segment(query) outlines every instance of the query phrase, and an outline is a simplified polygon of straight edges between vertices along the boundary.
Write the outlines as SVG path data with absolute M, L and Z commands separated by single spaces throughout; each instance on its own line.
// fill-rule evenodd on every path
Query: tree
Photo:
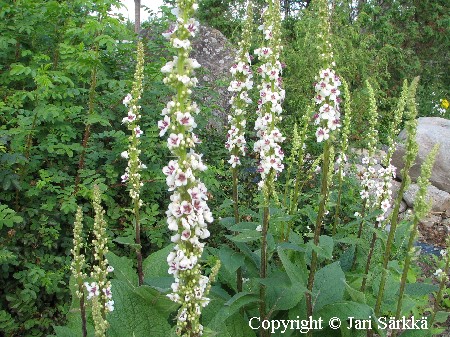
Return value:
M 141 0 L 135 0 L 135 32 L 138 33 L 140 32 L 140 16 Z

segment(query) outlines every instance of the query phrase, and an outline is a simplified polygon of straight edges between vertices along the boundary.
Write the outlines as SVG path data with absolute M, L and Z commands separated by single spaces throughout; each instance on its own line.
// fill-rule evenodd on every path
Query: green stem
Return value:
M 405 176 L 401 184 L 396 200 L 394 209 L 391 218 L 391 226 L 387 241 L 383 259 L 383 265 L 381 279 L 376 303 L 374 312 L 376 316 L 379 316 L 386 283 L 388 263 L 390 259 L 391 248 L 393 243 L 398 222 L 398 217 L 400 205 L 404 192 L 406 186 L 407 176 Z M 407 162 L 404 167 L 410 167 Z M 403 170 L 406 175 L 408 171 Z
M 86 314 L 85 301 L 83 285 L 82 281 L 81 279 L 81 284 L 79 280 L 78 283 L 78 285 L 80 293 L 82 294 L 80 300 L 80 312 L 82 324 L 82 335 L 83 337 L 87 337 L 87 331 Z
M 397 321 L 400 317 L 402 306 L 403 296 L 405 288 L 407 275 L 409 270 L 411 259 L 411 253 L 410 253 L 413 248 L 414 241 L 417 233 L 418 222 L 419 222 L 416 216 L 413 223 L 413 227 L 411 231 L 408 243 L 407 254 L 405 259 L 405 263 L 403 269 L 400 285 L 399 295 L 398 299 L 396 313 L 395 318 Z M 393 329 L 392 337 L 397 336 L 397 331 Z
M 362 208 L 361 214 L 361 218 L 362 218 L 360 223 L 357 235 L 357 239 L 360 239 L 361 237 L 364 224 L 364 220 L 363 219 L 365 215 L 366 205 L 366 201 L 365 201 Z M 355 250 L 353 258 L 352 266 L 352 270 L 354 270 L 356 268 L 357 256 L 358 246 L 356 243 L 355 248 Z
M 139 210 L 140 208 L 139 203 L 139 199 L 136 199 L 134 203 L 135 223 L 135 240 L 137 245 L 136 250 L 137 262 L 137 266 L 138 278 L 139 286 L 143 285 L 144 276 L 143 269 L 142 253 L 141 248 L 142 250 L 141 243 L 141 238 L 140 233 L 141 235 L 140 222 L 140 214 Z
M 334 236 L 335 235 L 337 230 L 337 226 L 339 222 L 339 216 L 340 208 L 342 193 L 342 185 L 343 181 L 342 174 L 342 168 L 343 167 L 339 166 L 339 170 L 338 177 L 339 177 L 338 182 L 339 180 L 338 187 L 338 195 L 335 213 L 333 226 L 332 233 L 333 238 Z
M 233 183 L 233 201 L 235 224 L 238 224 L 240 221 L 239 211 L 238 196 L 238 172 L 236 167 L 234 167 L 233 169 L 232 167 Z M 242 269 L 243 268 L 239 267 L 236 272 L 236 282 L 237 292 L 242 292 L 243 286 L 242 273 Z
M 362 284 L 360 290 L 361 292 L 365 292 L 368 274 L 370 269 L 371 261 L 375 248 L 376 241 L 377 239 L 377 235 L 375 231 L 372 235 L 372 236 L 369 253 L 367 258 L 365 270 L 363 277 Z M 374 228 L 378 229 L 380 225 L 380 221 L 376 221 Z M 356 254 L 356 249 L 355 252 Z
M 262 238 L 261 249 L 261 255 L 260 276 L 261 279 L 265 279 L 267 275 L 267 235 L 269 220 L 269 209 L 268 200 L 266 200 L 267 204 L 265 206 L 263 210 Z M 260 300 L 259 311 L 261 320 L 264 320 L 266 317 L 266 307 L 265 303 L 266 291 L 266 286 L 261 283 L 260 286 Z M 267 330 L 261 328 L 260 333 L 261 337 L 265 337 L 269 335 Z
M 440 304 L 442 300 L 444 288 L 446 288 L 446 282 L 448 281 L 448 277 L 450 270 L 450 258 L 449 253 L 447 248 L 446 263 L 446 264 L 443 271 L 443 276 L 440 282 L 439 289 L 435 300 L 434 307 L 432 315 L 430 319 L 430 327 L 432 327 L 434 322 L 437 311 L 439 310 Z
M 331 145 L 329 140 L 325 144 L 324 149 L 323 168 L 321 186 L 321 197 L 318 214 L 316 221 L 314 236 L 314 245 L 317 246 L 319 245 L 319 241 L 328 195 L 328 174 L 330 163 L 330 149 Z M 311 317 L 313 313 L 312 298 L 312 293 L 314 282 L 315 273 L 317 268 L 318 259 L 317 252 L 313 249 L 312 253 L 310 269 L 307 288 L 308 290 L 306 293 L 307 317 Z M 312 332 L 313 331 L 309 330 L 307 335 L 312 337 Z

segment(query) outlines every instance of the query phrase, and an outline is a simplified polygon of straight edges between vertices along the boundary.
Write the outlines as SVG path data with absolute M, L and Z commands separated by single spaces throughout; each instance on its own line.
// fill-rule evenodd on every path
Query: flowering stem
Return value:
M 427 215 L 430 209 L 430 204 L 426 201 L 427 189 L 429 185 L 429 180 L 434 162 L 438 149 L 438 145 L 436 145 L 427 157 L 421 168 L 421 173 L 418 179 L 419 190 L 416 195 L 414 205 L 414 219 L 408 243 L 406 256 L 401 279 L 395 319 L 398 320 L 400 317 L 402 306 L 403 296 L 405 288 L 407 275 L 409 270 L 411 260 L 414 249 L 413 245 L 417 235 L 417 230 L 419 222 L 423 217 Z M 394 329 L 392 336 L 395 337 L 398 333 Z
M 323 166 L 321 184 L 321 193 L 320 191 L 321 198 L 317 217 L 316 222 L 314 234 L 314 245 L 317 246 L 319 245 L 319 240 L 325 212 L 328 196 L 329 184 L 328 186 L 329 178 L 330 158 L 331 146 L 330 141 L 326 141 L 324 146 L 323 159 Z M 312 250 L 312 255 L 311 259 L 310 270 L 307 287 L 308 291 L 305 293 L 306 298 L 307 312 L 307 316 L 311 317 L 313 313 L 312 297 L 312 293 L 314 282 L 315 273 L 317 268 L 318 258 L 316 250 Z M 308 331 L 308 336 L 312 336 L 312 331 Z
M 332 233 L 332 237 L 336 234 L 338 223 L 339 225 L 340 206 L 341 208 L 342 190 L 343 180 L 344 172 L 343 174 L 344 165 L 347 160 L 346 154 L 348 146 L 348 138 L 350 133 L 351 121 L 351 105 L 350 94 L 347 82 L 343 78 L 342 82 L 345 100 L 344 103 L 345 112 L 343 124 L 343 128 L 341 136 L 341 146 L 339 158 L 338 181 L 338 195 L 333 226 Z
M 207 296 L 213 277 L 209 278 L 201 274 L 200 260 L 205 244 L 199 239 L 207 239 L 210 235 L 206 225 L 214 220 L 207 204 L 208 196 L 206 186 L 197 178 L 198 173 L 207 169 L 202 160 L 202 155 L 195 152 L 194 148 L 200 141 L 193 131 L 196 125 L 193 115 L 200 111 L 195 102 L 191 101 L 192 88 L 197 84 L 197 78 L 193 77 L 194 69 L 201 67 L 196 60 L 188 57 L 191 49 L 190 37 L 194 37 L 198 31 L 199 23 L 192 17 L 198 6 L 195 0 L 177 0 L 177 7 L 171 11 L 177 18 L 175 23 L 163 34 L 177 51 L 177 55 L 160 70 L 168 75 L 164 78 L 164 83 L 174 88 L 175 94 L 162 112 L 164 119 L 158 122 L 161 137 L 168 131 L 167 145 L 174 159 L 169 161 L 168 165 L 163 168 L 169 192 L 173 190 L 167 212 L 167 222 L 169 229 L 174 232 L 170 240 L 176 244 L 166 259 L 169 266 L 168 272 L 174 276 L 174 281 L 171 286 L 172 292 L 166 296 L 180 305 L 177 316 L 177 335 L 188 337 L 195 337 L 203 335 L 203 327 L 200 323 L 201 309 L 210 303 Z
M 82 333 L 83 337 L 87 336 L 86 320 L 85 299 L 84 293 L 83 280 L 86 276 L 83 270 L 85 266 L 85 258 L 84 254 L 81 254 L 81 250 L 85 245 L 82 238 L 83 224 L 82 225 L 83 217 L 82 208 L 78 206 L 77 212 L 75 217 L 74 228 L 73 232 L 74 234 L 73 244 L 74 246 L 72 250 L 73 260 L 71 264 L 71 271 L 77 283 L 77 289 L 76 294 L 79 299 L 80 307 L 80 312 L 82 324 Z
M 298 152 L 291 156 L 291 164 L 288 169 L 288 174 L 290 174 L 290 169 L 295 159 L 294 155 L 296 155 L 297 161 L 297 173 L 295 179 L 294 191 L 293 194 L 292 199 L 290 202 L 290 212 L 291 216 L 297 209 L 297 206 L 299 195 L 301 191 L 300 182 L 303 181 L 301 178 L 302 177 L 304 160 L 304 146 L 303 146 L 306 136 L 310 118 L 309 117 L 309 112 L 303 116 L 302 123 L 303 121 L 300 132 L 298 136 L 298 140 L 294 138 L 294 146 L 293 151 Z M 287 195 L 287 185 L 284 193 Z M 287 234 L 289 235 L 289 231 Z
M 405 191 L 409 182 L 409 171 L 414 162 L 418 151 L 418 147 L 415 140 L 417 123 L 415 119 L 417 114 L 415 99 L 415 95 L 418 82 L 418 76 L 413 81 L 409 90 L 408 103 L 408 119 L 405 125 L 407 132 L 407 136 L 406 153 L 404 159 L 404 166 L 402 170 L 403 179 L 396 199 L 394 208 L 391 217 L 391 225 L 384 253 L 382 273 L 377 299 L 374 311 L 377 317 L 380 313 L 387 277 L 387 268 L 390 257 L 391 250 L 394 239 L 398 221 L 399 208 Z
M 129 189 L 129 193 L 132 200 L 135 229 L 136 254 L 137 260 L 138 282 L 140 287 L 143 283 L 144 276 L 142 264 L 140 216 L 140 208 L 144 202 L 140 198 L 140 193 L 142 185 L 140 170 L 147 167 L 141 161 L 139 157 L 141 150 L 139 149 L 140 143 L 140 137 L 143 133 L 138 123 L 141 118 L 139 102 L 143 89 L 144 53 L 144 49 L 142 41 L 138 41 L 137 48 L 137 62 L 131 94 L 128 94 L 123 101 L 124 105 L 128 108 L 127 116 L 123 118 L 122 122 L 126 124 L 131 133 L 128 139 L 129 143 L 128 150 L 122 153 L 122 157 L 127 158 L 128 162 L 124 175 L 122 175 L 122 182 L 127 182 Z

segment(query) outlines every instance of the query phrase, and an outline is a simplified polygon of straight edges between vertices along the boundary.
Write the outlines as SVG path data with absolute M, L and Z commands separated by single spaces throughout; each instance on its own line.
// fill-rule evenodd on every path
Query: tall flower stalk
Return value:
M 344 169 L 344 165 L 347 161 L 346 153 L 348 149 L 348 139 L 350 134 L 351 118 L 352 118 L 351 113 L 352 113 L 351 106 L 350 94 L 347 82 L 343 80 L 342 82 L 343 86 L 345 100 L 344 104 L 345 112 L 343 123 L 343 127 L 341 135 L 341 146 L 337 161 L 338 166 L 337 170 L 338 182 L 338 193 L 335 212 L 332 233 L 333 237 L 336 233 L 337 227 L 339 223 L 339 216 L 341 204 L 342 192 L 343 178 L 345 174 Z
M 140 112 L 140 107 L 138 104 L 143 90 L 144 52 L 143 44 L 140 40 L 137 45 L 137 62 L 132 90 L 132 92 L 126 96 L 123 102 L 125 106 L 129 109 L 126 117 L 123 118 L 122 122 L 127 125 L 132 134 L 128 137 L 129 143 L 128 150 L 122 153 L 122 157 L 128 159 L 128 164 L 124 174 L 121 176 L 122 182 L 127 182 L 129 189 L 129 193 L 132 200 L 134 220 L 135 232 L 137 263 L 138 279 L 139 285 L 142 285 L 144 277 L 142 264 L 140 217 L 140 208 L 143 202 L 140 198 L 140 191 L 143 184 L 141 181 L 140 169 L 147 167 L 140 161 L 139 156 L 141 152 L 139 148 L 140 142 L 140 137 L 143 133 L 138 123 L 141 117 Z
M 258 185 L 263 194 L 263 211 L 260 278 L 264 279 L 267 275 L 267 238 L 269 219 L 269 206 L 271 198 L 274 194 L 274 182 L 277 176 L 284 168 L 282 162 L 284 154 L 280 144 L 284 139 L 277 125 L 281 118 L 282 108 L 281 104 L 284 99 L 285 92 L 282 88 L 282 66 L 279 60 L 282 49 L 281 40 L 281 21 L 280 2 L 276 0 L 268 0 L 268 6 L 262 11 L 263 23 L 259 28 L 263 31 L 266 46 L 256 49 L 255 53 L 263 63 L 258 68 L 258 73 L 261 77 L 262 82 L 259 86 L 260 97 L 258 101 L 257 118 L 255 123 L 258 139 L 254 145 L 254 151 L 259 154 L 260 163 L 257 170 L 262 177 Z M 265 285 L 260 284 L 260 305 L 259 309 L 261 318 L 266 317 L 265 298 L 266 290 Z M 262 337 L 267 334 L 267 330 L 261 329 Z
M 82 336 L 87 337 L 86 315 L 85 300 L 85 296 L 83 282 L 87 276 L 83 271 L 86 265 L 85 257 L 82 251 L 85 245 L 83 241 L 82 233 L 83 231 L 83 215 L 81 207 L 78 207 L 75 219 L 73 232 L 74 236 L 73 241 L 73 248 L 71 251 L 73 258 L 71 265 L 71 272 L 75 279 L 76 285 L 76 295 L 79 299 L 80 311 L 82 326 Z
M 108 312 L 114 311 L 114 302 L 112 299 L 111 284 L 108 278 L 108 273 L 112 271 L 106 258 L 108 251 L 108 237 L 106 231 L 107 226 L 103 216 L 105 212 L 101 205 L 101 192 L 96 184 L 93 191 L 93 206 L 95 214 L 93 231 L 94 235 L 92 242 L 94 249 L 94 259 L 97 264 L 93 266 L 93 270 L 90 277 L 94 280 L 90 285 L 86 281 L 85 286 L 88 291 L 88 299 L 92 299 L 92 313 L 96 337 L 104 337 L 108 328 L 108 323 L 106 317 Z
M 320 70 L 319 75 L 316 79 L 315 87 L 316 95 L 314 100 L 319 109 L 314 115 L 314 122 L 317 127 L 316 132 L 316 141 L 324 143 L 322 172 L 320 196 L 320 202 L 315 226 L 313 242 L 315 246 L 319 246 L 319 240 L 325 214 L 331 179 L 331 172 L 330 167 L 334 156 L 334 152 L 330 135 L 340 127 L 340 119 L 339 104 L 341 100 L 339 88 L 341 81 L 332 68 L 336 65 L 333 59 L 333 54 L 331 50 L 329 18 L 328 12 L 327 1 L 321 0 L 318 4 L 319 17 L 321 21 L 320 32 L 318 36 L 318 46 L 323 68 Z M 306 299 L 307 315 L 312 317 L 313 309 L 312 292 L 318 261 L 317 251 L 313 249 L 311 259 L 310 270 L 307 287 L 308 291 L 305 294 Z M 310 329 L 308 336 L 313 335 Z
M 375 166 L 379 162 L 375 159 L 376 147 L 378 142 L 377 119 L 378 116 L 375 95 L 372 87 L 368 81 L 366 81 L 366 85 L 369 95 L 368 122 L 368 128 L 365 137 L 367 141 L 366 146 L 368 152 L 367 155 L 362 158 L 362 162 L 363 168 L 361 173 L 362 175 L 362 179 L 361 183 L 362 187 L 360 194 L 362 201 L 361 219 L 357 235 L 358 240 L 361 237 L 364 225 L 364 217 L 370 202 L 371 194 L 371 190 L 375 185 L 374 179 L 376 175 Z M 353 261 L 353 267 L 357 266 L 356 265 L 358 246 L 356 246 Z
M 253 5 L 250 0 L 247 5 L 247 18 L 242 33 L 242 40 L 238 43 L 239 49 L 235 62 L 229 70 L 233 77 L 227 90 L 233 93 L 231 100 L 231 113 L 228 117 L 230 128 L 227 135 L 227 140 L 225 146 L 229 151 L 231 155 L 228 161 L 232 168 L 233 186 L 233 198 L 234 216 L 236 225 L 240 221 L 238 197 L 238 166 L 241 165 L 240 156 L 245 156 L 246 152 L 246 142 L 245 138 L 246 120 L 246 110 L 251 101 L 248 94 L 249 90 L 251 90 L 253 86 L 251 66 L 251 59 L 248 51 L 250 50 L 253 25 Z M 242 270 L 239 266 L 237 270 L 236 281 L 238 293 L 242 291 Z
M 294 188 L 292 194 L 292 198 L 290 198 L 289 210 L 289 214 L 293 214 L 297 210 L 297 206 L 299 195 L 301 191 L 300 186 L 301 181 L 303 181 L 302 176 L 304 176 L 303 167 L 305 158 L 304 154 L 306 146 L 305 142 L 307 137 L 307 131 L 310 119 L 309 108 L 306 114 L 302 118 L 302 122 L 299 131 L 296 123 L 294 127 L 292 145 L 292 152 L 289 161 L 290 165 L 288 167 L 286 175 L 286 181 L 284 201 L 285 206 L 287 202 L 290 180 L 291 169 L 294 165 L 297 165 L 297 170 L 294 180 L 295 178 Z M 289 235 L 289 231 L 285 234 Z
M 388 131 L 388 142 L 387 140 L 388 149 L 386 155 L 382 160 L 384 168 L 380 168 L 378 172 L 369 169 L 363 178 L 363 181 L 367 181 L 364 186 L 366 187 L 369 194 L 375 196 L 373 203 L 371 207 L 382 210 L 382 212 L 377 218 L 375 224 L 375 228 L 379 228 L 381 224 L 386 223 L 387 214 L 392 205 L 392 185 L 391 180 L 395 173 L 395 167 L 391 164 L 391 160 L 396 148 L 396 144 L 395 139 L 399 131 L 399 126 L 402 120 L 404 110 L 409 90 L 406 80 L 404 81 L 403 90 L 396 109 Z M 372 235 L 370 246 L 361 287 L 361 291 L 364 292 L 366 287 L 367 279 L 371 264 L 371 262 L 375 248 L 377 237 L 376 230 Z M 362 221 L 360 225 L 359 237 L 360 237 L 362 228 Z M 368 195 L 365 201 L 369 200 Z M 369 205 L 366 202 L 365 206 Z
M 177 51 L 177 55 L 160 70 L 166 74 L 164 82 L 175 90 L 175 94 L 162 112 L 163 118 L 158 124 L 161 136 L 168 132 L 167 146 L 174 158 L 163 168 L 169 192 L 173 190 L 167 212 L 167 221 L 169 229 L 174 232 L 171 241 L 176 244 L 167 259 L 169 267 L 168 273 L 173 275 L 175 279 L 171 286 L 172 290 L 168 297 L 180 305 L 177 317 L 177 326 L 176 331 L 178 335 L 192 337 L 201 336 L 203 332 L 203 327 L 200 323 L 201 310 L 210 302 L 207 296 L 209 289 L 208 284 L 211 280 L 201 274 L 201 267 L 199 262 L 205 245 L 200 240 L 208 238 L 210 234 L 206 225 L 214 220 L 207 204 L 207 187 L 196 177 L 199 172 L 206 170 L 206 166 L 202 163 L 202 155 L 195 152 L 194 147 L 201 141 L 193 132 L 196 124 L 193 116 L 199 112 L 199 108 L 191 99 L 192 88 L 196 85 L 197 80 L 193 75 L 194 69 L 200 67 L 197 61 L 188 57 L 191 50 L 190 38 L 196 36 L 200 24 L 193 18 L 194 13 L 198 6 L 195 0 L 177 0 L 176 5 L 172 12 L 176 17 L 176 22 L 163 34 Z
M 406 284 L 407 275 L 409 270 L 411 259 L 414 252 L 414 242 L 416 238 L 419 221 L 429 213 L 431 207 L 429 202 L 426 198 L 427 194 L 427 189 L 429 185 L 429 180 L 438 149 L 438 145 L 436 145 L 427 157 L 421 168 L 421 173 L 418 179 L 419 190 L 416 195 L 414 205 L 414 217 L 407 248 L 407 253 L 404 264 L 403 269 L 398 297 L 396 314 L 395 317 L 397 321 L 400 318 L 403 300 L 403 296 Z M 393 330 L 392 337 L 397 336 L 397 330 Z
M 417 76 L 411 84 L 407 101 L 407 106 L 408 108 L 406 114 L 407 119 L 405 126 L 407 132 L 406 151 L 404 158 L 404 166 L 402 170 L 402 175 L 403 179 L 399 189 L 391 217 L 391 225 L 384 253 L 381 278 L 377 299 L 374 311 L 377 316 L 380 314 L 381 306 L 384 294 L 387 277 L 387 269 L 390 258 L 391 250 L 398 222 L 398 214 L 404 191 L 406 190 L 410 182 L 409 171 L 415 160 L 418 150 L 418 146 L 415 140 L 417 124 L 416 115 L 417 117 L 417 111 L 415 97 L 417 87 L 419 78 Z

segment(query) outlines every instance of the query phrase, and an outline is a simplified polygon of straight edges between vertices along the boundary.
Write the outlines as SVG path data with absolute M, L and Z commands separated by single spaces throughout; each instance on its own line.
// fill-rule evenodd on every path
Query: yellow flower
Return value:
M 446 99 L 442 99 L 441 101 L 441 105 L 444 109 L 448 109 L 450 105 L 449 101 Z

